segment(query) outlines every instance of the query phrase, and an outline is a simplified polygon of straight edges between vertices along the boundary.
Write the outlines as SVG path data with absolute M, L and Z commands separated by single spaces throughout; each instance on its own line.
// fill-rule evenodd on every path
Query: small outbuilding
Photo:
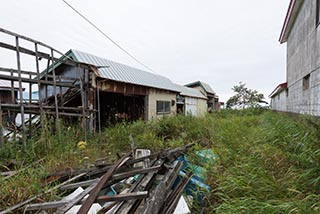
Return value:
M 185 85 L 185 86 L 199 90 L 207 99 L 207 106 L 208 112 L 211 112 L 215 110 L 219 110 L 220 108 L 219 96 L 216 94 L 209 84 L 206 83 L 201 81 L 197 81 Z
M 181 92 L 177 97 L 177 111 L 178 113 L 182 113 L 185 115 L 200 116 L 204 116 L 207 112 L 207 101 L 208 99 L 199 91 L 195 89 L 186 87 L 187 86 L 182 86 L 178 85 L 178 87 L 180 87 Z
M 288 93 L 287 82 L 284 83 L 280 84 L 279 84 L 269 96 L 270 100 L 271 98 L 270 105 L 271 109 L 278 111 L 287 111 L 286 106 L 287 99 Z

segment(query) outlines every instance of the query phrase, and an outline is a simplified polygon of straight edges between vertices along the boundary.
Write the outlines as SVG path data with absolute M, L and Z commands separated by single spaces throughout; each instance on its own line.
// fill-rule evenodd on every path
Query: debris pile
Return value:
M 192 170 L 185 170 L 190 164 L 183 155 L 187 149 L 195 144 L 189 144 L 185 146 L 173 149 L 168 149 L 152 154 L 149 150 L 139 149 L 134 149 L 122 157 L 115 163 L 111 165 L 101 161 L 88 169 L 75 171 L 71 170 L 61 172 L 57 172 L 48 176 L 45 180 L 47 182 L 58 181 L 61 183 L 43 193 L 49 193 L 53 191 L 58 191 L 67 196 L 55 201 L 37 203 L 42 194 L 33 197 L 28 200 L 0 212 L 2 214 L 19 210 L 24 212 L 37 213 L 55 213 L 59 214 L 64 213 L 78 213 L 82 214 L 91 213 L 106 213 L 111 214 L 140 213 L 144 214 L 169 213 L 191 213 L 182 194 L 185 189 L 192 191 L 194 185 L 199 187 L 199 179 L 200 175 L 193 175 Z M 205 189 L 210 190 L 209 186 L 205 186 Z

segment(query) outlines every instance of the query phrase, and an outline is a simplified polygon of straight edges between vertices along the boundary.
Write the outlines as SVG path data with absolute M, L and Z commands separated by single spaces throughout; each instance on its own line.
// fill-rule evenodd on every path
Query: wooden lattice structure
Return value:
M 96 69 L 94 66 L 77 62 L 66 56 L 54 48 L 46 44 L 16 33 L 0 28 L 0 36 L 4 36 L 12 39 L 13 43 L 0 41 L 0 51 L 13 52 L 11 59 L 16 62 L 16 68 L 3 66 L 4 61 L 0 60 L 0 80 L 11 82 L 11 98 L 12 102 L 1 102 L 0 96 L 0 105 L 1 139 L 3 142 L 3 123 L 2 118 L 3 112 L 9 112 L 17 114 L 21 117 L 21 126 L 11 131 L 17 131 L 21 132 L 23 142 L 32 135 L 32 130 L 34 119 L 38 117 L 38 121 L 42 121 L 41 116 L 49 116 L 54 117 L 58 128 L 58 118 L 67 117 L 76 117 L 81 118 L 83 130 L 86 136 L 88 130 L 94 131 L 95 117 L 96 110 L 92 107 L 89 107 L 89 90 L 91 78 L 91 73 Z M 56 69 L 57 64 L 64 64 L 79 68 L 79 75 L 75 77 L 67 77 L 57 74 Z M 31 57 L 35 66 L 30 70 L 24 70 L 22 58 L 24 56 Z M 81 97 L 81 106 L 65 106 L 66 101 L 76 95 Z M 47 93 L 39 93 L 39 98 L 34 100 L 32 96 L 32 91 L 40 91 L 41 88 L 47 90 L 53 90 L 49 97 Z M 28 97 L 25 97 L 24 90 L 29 92 Z M 18 90 L 18 94 L 14 92 L 14 88 Z M 63 87 L 65 93 L 60 93 Z M 40 63 L 46 65 L 41 67 Z

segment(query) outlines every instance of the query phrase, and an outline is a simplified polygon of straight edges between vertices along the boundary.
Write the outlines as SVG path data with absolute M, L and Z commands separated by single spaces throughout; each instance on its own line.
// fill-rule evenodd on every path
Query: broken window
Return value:
M 318 26 L 320 22 L 320 0 L 316 0 L 316 26 Z
M 310 85 L 310 74 L 306 75 L 303 79 L 303 90 L 305 90 L 309 89 Z
M 166 114 L 170 113 L 170 101 L 157 101 L 157 114 Z

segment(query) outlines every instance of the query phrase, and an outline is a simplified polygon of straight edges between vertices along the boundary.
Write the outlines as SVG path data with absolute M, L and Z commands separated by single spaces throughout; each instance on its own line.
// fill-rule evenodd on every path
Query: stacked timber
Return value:
M 107 164 L 101 161 L 91 168 L 83 170 L 70 170 L 54 173 L 45 178 L 45 182 L 50 182 L 61 183 L 43 193 L 46 194 L 53 191 L 57 191 L 66 196 L 59 200 L 47 202 L 36 203 L 43 195 L 41 194 L 35 196 L 10 208 L 0 211 L 0 214 L 16 212 L 37 213 L 55 213 L 59 214 L 66 213 L 76 213 L 80 214 L 95 213 L 118 214 L 132 213 L 153 214 L 161 213 L 166 214 L 175 212 L 176 208 L 182 197 L 182 193 L 192 176 L 191 172 L 185 173 L 182 177 L 180 172 L 184 163 L 176 159 L 184 154 L 194 144 L 189 144 L 185 146 L 173 149 L 167 149 L 150 155 L 150 150 L 132 150 L 122 157 L 114 164 Z

